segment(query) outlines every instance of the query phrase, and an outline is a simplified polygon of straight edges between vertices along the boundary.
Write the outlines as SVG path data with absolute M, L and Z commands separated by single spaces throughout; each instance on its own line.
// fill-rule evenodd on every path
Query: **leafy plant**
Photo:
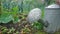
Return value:
M 3 6 L 4 4 L 2 0 L 2 8 L 1 6 L 2 9 L 0 17 L 0 23 L 10 23 L 8 22 L 13 21 L 13 23 L 17 23 L 19 19 L 18 16 L 18 12 L 19 14 L 18 10 L 18 6 L 17 5 L 11 8 L 7 9 L 8 5 L 5 9 L 4 7 L 6 6 Z M 5 4 L 6 2 L 6 0 L 5 0 Z
M 38 30 L 42 30 L 43 28 L 43 24 L 42 24 L 38 22 L 34 22 L 32 25 L 34 29 L 35 28 Z
M 1 27 L 2 34 L 7 34 L 8 30 L 6 27 Z
M 10 29 L 9 30 L 7 33 L 9 34 L 13 34 L 15 30 L 13 27 Z
M 0 23 L 7 23 L 12 20 L 13 20 L 13 17 L 10 15 L 6 14 L 2 14 L 0 18 Z
M 17 30 L 15 34 L 19 34 L 19 32 Z

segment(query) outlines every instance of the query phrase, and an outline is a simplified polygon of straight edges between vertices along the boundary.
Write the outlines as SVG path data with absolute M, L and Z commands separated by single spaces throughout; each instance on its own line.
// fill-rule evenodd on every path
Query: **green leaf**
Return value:
M 43 29 L 43 25 L 41 23 L 37 22 L 36 21 L 33 25 L 33 27 L 39 30 L 42 30 Z
M 12 8 L 14 12 L 15 11 L 18 11 L 18 6 Z
M 13 19 L 12 15 L 6 14 L 2 14 L 0 18 L 0 24 L 2 22 L 3 23 L 7 23 L 11 21 L 12 19 L 13 21 Z
M 18 17 L 15 17 L 13 21 L 13 23 L 17 23 L 19 19 Z

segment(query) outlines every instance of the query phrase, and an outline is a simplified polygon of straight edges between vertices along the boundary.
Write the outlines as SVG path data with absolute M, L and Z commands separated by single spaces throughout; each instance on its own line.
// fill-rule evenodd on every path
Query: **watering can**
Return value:
M 45 21 L 48 21 L 49 24 L 47 28 L 43 29 L 47 32 L 48 32 L 52 33 L 59 30 L 60 28 L 60 6 L 56 4 L 51 4 L 53 5 L 50 5 L 46 7 L 45 6 L 44 18 Z

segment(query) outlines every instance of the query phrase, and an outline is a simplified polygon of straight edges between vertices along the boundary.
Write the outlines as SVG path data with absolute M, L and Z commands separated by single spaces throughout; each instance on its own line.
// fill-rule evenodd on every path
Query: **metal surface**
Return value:
M 44 20 L 48 21 L 49 25 L 46 29 L 45 27 L 45 31 L 46 31 L 50 33 L 54 33 L 54 32 L 59 30 L 60 28 L 60 6 L 56 5 L 58 4 L 54 4 L 52 5 L 51 5 L 45 8 L 44 19 Z M 51 7 L 50 8 L 50 6 L 51 6 Z

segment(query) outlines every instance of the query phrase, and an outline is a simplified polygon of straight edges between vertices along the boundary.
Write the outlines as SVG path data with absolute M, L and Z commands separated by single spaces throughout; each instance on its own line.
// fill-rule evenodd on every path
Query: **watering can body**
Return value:
M 47 21 L 48 21 L 49 24 L 47 28 L 43 28 L 45 29 L 45 31 L 53 33 L 54 32 L 59 30 L 60 28 L 60 6 L 56 4 L 51 4 L 53 5 L 49 5 L 49 6 L 45 8 L 44 16 L 44 20 Z

